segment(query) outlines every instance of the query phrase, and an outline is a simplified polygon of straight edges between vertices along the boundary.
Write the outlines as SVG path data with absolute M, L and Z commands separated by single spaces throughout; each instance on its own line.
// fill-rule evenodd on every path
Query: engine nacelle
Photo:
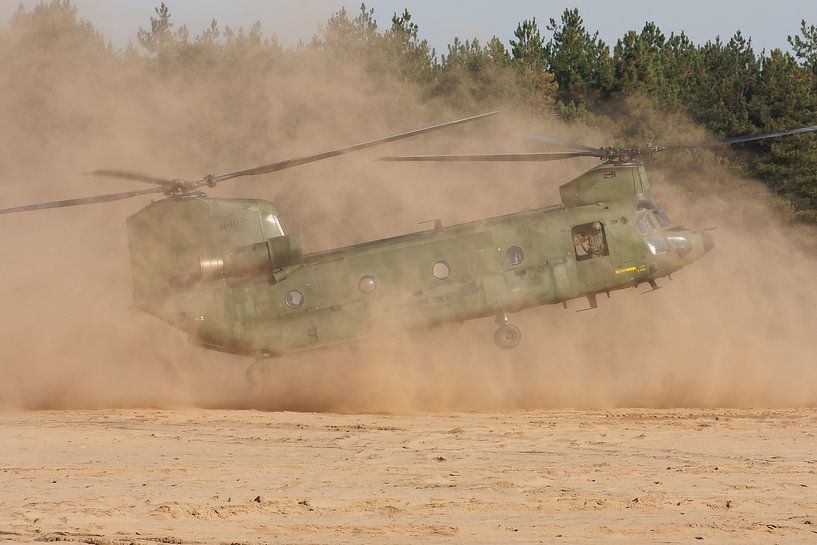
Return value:
M 297 235 L 286 235 L 268 239 L 265 241 L 246 246 L 227 252 L 220 256 L 202 256 L 199 261 L 201 280 L 213 280 L 223 278 L 231 278 L 255 274 L 271 273 L 300 262 L 302 253 Z

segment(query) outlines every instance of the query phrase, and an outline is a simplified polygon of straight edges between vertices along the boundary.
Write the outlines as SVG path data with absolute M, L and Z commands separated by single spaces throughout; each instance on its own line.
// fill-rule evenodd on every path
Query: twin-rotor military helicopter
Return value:
M 505 154 L 393 156 L 381 158 L 390 161 L 547 161 L 594 156 L 603 162 L 560 187 L 561 204 L 445 227 L 438 223 L 430 230 L 307 254 L 302 253 L 297 235 L 285 235 L 274 206 L 265 200 L 208 197 L 202 190 L 239 177 L 267 174 L 445 128 L 481 120 L 498 113 L 491 112 L 324 152 L 221 175 L 209 175 L 190 181 L 165 179 L 128 171 L 100 170 L 93 174 L 152 184 L 146 189 L 1 209 L 0 214 L 109 202 L 153 193 L 167 197 L 151 203 L 127 219 L 135 308 L 148 313 L 187 333 L 192 342 L 207 348 L 256 358 L 247 375 L 253 382 L 269 372 L 262 359 L 352 341 L 372 333 L 379 321 L 392 319 L 403 328 L 414 329 L 490 316 L 496 316 L 495 344 L 506 350 L 520 343 L 521 331 L 511 323 L 508 314 L 529 307 L 586 298 L 591 309 L 597 306 L 597 295 L 646 283 L 656 290 L 656 282 L 702 257 L 715 246 L 711 234 L 674 225 L 655 203 L 641 156 L 669 150 L 720 146 L 816 131 L 817 126 L 690 144 L 628 148 L 594 147 L 542 138 L 569 148 L 565 151 Z

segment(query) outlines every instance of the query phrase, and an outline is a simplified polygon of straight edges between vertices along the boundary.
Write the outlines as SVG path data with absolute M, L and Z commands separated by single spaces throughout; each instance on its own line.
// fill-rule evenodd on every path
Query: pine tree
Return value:
M 563 12 L 559 24 L 552 18 L 547 28 L 552 33 L 552 37 L 545 47 L 545 58 L 547 62 L 547 69 L 553 74 L 558 85 L 558 95 L 560 100 L 567 104 L 572 103 L 579 105 L 592 104 L 598 100 L 609 96 L 612 83 L 612 65 L 609 48 L 599 37 L 598 32 L 591 34 L 585 27 L 578 9 L 568 9 Z

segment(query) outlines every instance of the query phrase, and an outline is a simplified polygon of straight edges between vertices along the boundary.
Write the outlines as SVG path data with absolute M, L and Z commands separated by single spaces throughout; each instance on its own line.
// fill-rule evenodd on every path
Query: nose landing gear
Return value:
M 500 348 L 505 350 L 514 348 L 521 342 L 521 331 L 511 323 L 509 317 L 504 313 L 496 317 L 495 321 L 499 327 L 498 327 L 493 336 L 494 343 Z

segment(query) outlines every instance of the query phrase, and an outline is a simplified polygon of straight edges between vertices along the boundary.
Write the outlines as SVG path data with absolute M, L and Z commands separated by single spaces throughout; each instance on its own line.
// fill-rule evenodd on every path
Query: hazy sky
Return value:
M 647 20 L 655 21 L 665 33 L 684 31 L 698 44 L 719 36 L 726 40 L 739 29 L 752 38 L 756 50 L 778 48 L 788 49 L 787 36 L 798 33 L 801 18 L 817 26 L 817 0 L 736 1 L 728 0 L 686 0 L 679 2 L 656 0 L 582 0 L 562 1 L 540 0 L 478 0 L 466 1 L 426 0 L 369 0 L 366 4 L 374 9 L 381 27 L 388 25 L 392 14 L 407 7 L 420 27 L 421 34 L 441 54 L 456 35 L 462 39 L 476 37 L 484 42 L 495 34 L 507 44 L 519 22 L 535 16 L 543 31 L 550 17 L 557 18 L 566 7 L 578 7 L 589 29 L 598 32 L 610 46 L 629 29 L 639 30 Z M 266 34 L 275 33 L 285 45 L 294 45 L 300 39 L 308 40 L 331 14 L 344 6 L 354 14 L 359 10 L 360 0 L 167 0 L 176 25 L 186 24 L 194 36 L 216 18 L 222 26 L 248 27 L 260 19 Z M 150 16 L 160 0 L 74 0 L 82 17 L 88 19 L 115 45 L 124 45 L 135 40 L 136 28 L 147 27 Z M 4 26 L 20 2 L 16 0 L 0 0 L 0 21 Z M 41 0 L 22 0 L 25 7 L 37 4 Z

